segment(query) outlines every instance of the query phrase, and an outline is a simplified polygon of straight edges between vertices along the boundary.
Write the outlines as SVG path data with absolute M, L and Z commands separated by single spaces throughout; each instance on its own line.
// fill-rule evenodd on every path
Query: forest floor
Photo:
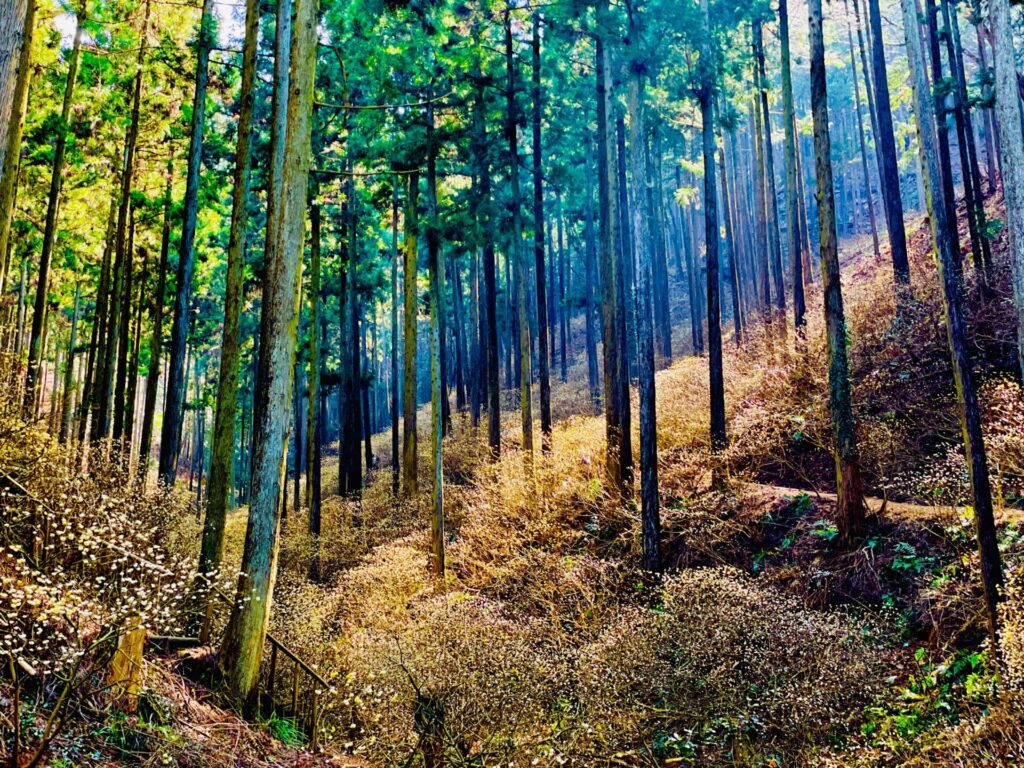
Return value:
M 992 291 L 983 293 L 968 263 L 968 294 L 1003 550 L 1011 576 L 1001 685 L 988 649 L 954 391 L 927 223 L 918 216 L 909 222 L 915 299 L 898 313 L 887 252 L 876 256 L 867 237 L 843 243 L 843 272 L 860 447 L 873 516 L 861 546 L 839 548 L 831 518 L 835 474 L 830 455 L 820 285 L 810 289 L 806 349 L 754 329 L 739 349 L 726 337 L 726 398 L 731 447 L 721 460 L 733 481 L 727 493 L 712 490 L 707 434 L 707 360 L 680 357 L 657 374 L 661 490 L 667 578 L 654 584 L 639 571 L 639 513 L 613 504 L 602 487 L 604 429 L 586 394 L 585 360 L 577 357 L 566 381 L 553 384 L 553 454 L 538 457 L 532 479 L 523 471 L 515 400 L 507 398 L 501 461 L 488 463 L 482 439 L 460 416 L 445 446 L 448 576 L 439 586 L 429 579 L 426 508 L 391 499 L 387 435 L 373 440 L 382 462 L 360 499 L 325 499 L 322 582 L 312 585 L 304 576 L 310 549 L 302 514 L 287 521 L 274 631 L 314 660 L 337 685 L 326 739 L 374 765 L 401 765 L 430 737 L 451 764 L 708 765 L 990 765 L 1024 760 L 1024 707 L 1012 684 L 1021 677 L 1014 570 L 1024 556 L 1019 503 L 1024 465 L 1024 399 L 1015 380 L 1014 335 L 1003 242 L 998 239 Z M 229 521 L 229 563 L 238 562 L 245 523 L 242 510 Z M 424 701 L 444 715 L 435 734 L 425 736 L 417 716 Z M 421 434 L 421 487 L 428 487 L 426 434 Z M 324 489 L 336 487 L 336 465 L 326 462 Z
M 981 375 L 986 437 L 1009 579 L 999 676 L 986 637 L 973 531 L 940 298 L 925 221 L 909 221 L 915 299 L 897 313 L 887 253 L 875 255 L 866 236 L 843 244 L 843 272 L 859 443 L 872 516 L 862 542 L 841 548 L 832 519 L 834 471 L 830 454 L 820 285 L 809 290 L 806 342 L 752 330 L 739 348 L 726 337 L 726 397 L 730 444 L 724 456 L 712 458 L 707 446 L 707 358 L 680 355 L 657 374 L 658 422 L 665 578 L 653 581 L 639 569 L 639 512 L 613 503 L 603 485 L 604 424 L 587 397 L 585 359 L 575 358 L 566 381 L 553 382 L 553 452 L 538 456 L 532 477 L 523 469 L 514 399 L 507 397 L 500 460 L 489 462 L 483 437 L 460 414 L 445 445 L 447 576 L 439 585 L 429 577 L 426 503 L 392 499 L 387 435 L 373 439 L 382 462 L 359 499 L 325 498 L 320 582 L 306 578 L 311 546 L 302 512 L 285 521 L 271 630 L 329 680 L 321 729 L 333 757 L 269 743 L 266 732 L 299 741 L 286 722 L 253 731 L 205 701 L 202 690 L 165 670 L 151 676 L 152 699 L 185 701 L 156 729 L 151 718 L 104 715 L 70 730 L 59 749 L 78 758 L 63 765 L 418 765 L 425 748 L 453 766 L 528 765 L 626 766 L 1011 765 L 1024 761 L 1024 625 L 1017 573 L 1024 558 L 1021 501 L 1024 496 L 1024 398 L 1015 378 L 1014 334 L 1003 236 L 996 241 L 992 291 L 984 292 L 967 264 L 973 347 Z M 197 541 L 197 525 L 183 493 L 177 515 L 163 514 L 161 546 L 187 560 Z M 240 563 L 245 509 L 229 515 L 225 574 Z M 727 492 L 710 487 L 714 460 L 731 480 Z M 427 435 L 421 434 L 420 483 L 429 487 Z M 325 462 L 324 493 L 336 487 L 336 464 Z

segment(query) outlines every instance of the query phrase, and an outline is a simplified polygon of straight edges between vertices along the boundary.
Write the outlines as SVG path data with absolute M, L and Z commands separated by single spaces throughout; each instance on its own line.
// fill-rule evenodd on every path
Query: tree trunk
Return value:
M 902 201 L 900 191 L 899 173 L 890 102 L 880 8 L 880 0 L 867 0 L 870 35 L 872 74 L 878 126 L 875 136 L 877 150 L 880 156 L 882 195 L 897 293 L 900 297 L 910 289 L 910 272 L 907 250 Z M 819 190 L 819 202 L 822 195 Z
M 857 128 L 866 202 L 868 210 L 874 253 L 876 258 L 880 258 L 880 249 L 878 231 L 872 191 L 872 181 L 869 166 L 861 105 L 860 86 L 852 29 L 848 23 L 847 32 L 851 69 L 853 78 L 855 107 L 857 123 Z
M 991 492 L 973 369 L 968 346 L 963 283 L 959 252 L 953 248 L 954 241 L 949 235 L 956 222 L 946 216 L 949 208 L 942 183 L 935 144 L 933 104 L 925 72 L 924 56 L 915 28 L 917 13 L 914 0 L 901 0 L 906 36 L 907 53 L 913 90 L 919 145 L 926 178 L 926 189 L 936 262 L 943 287 L 944 307 L 947 334 L 960 409 L 961 426 L 972 494 L 976 529 L 992 646 L 998 648 L 997 606 L 1002 585 L 1002 565 L 998 546 Z M 1016 122 L 1012 131 L 1020 136 L 1019 109 L 1015 103 Z M 1015 92 L 1014 101 L 1020 100 Z
M 724 482 L 723 467 L 719 466 L 721 452 L 726 448 L 727 443 L 721 334 L 721 317 L 719 283 L 719 240 L 718 199 L 714 153 L 715 147 L 713 102 L 715 86 L 711 44 L 712 26 L 708 0 L 701 0 L 704 34 L 701 59 L 699 99 L 702 119 L 702 145 L 704 176 L 705 243 L 707 266 L 707 295 L 710 396 L 710 442 L 715 461 L 713 468 L 714 478 L 713 483 L 717 486 Z
M 398 291 L 399 267 L 398 222 L 399 216 L 398 193 L 399 175 L 395 174 L 392 184 L 392 223 L 391 291 L 390 326 L 391 390 L 390 394 L 392 495 L 397 498 L 400 489 L 401 469 L 399 438 L 399 355 L 398 344 L 399 334 L 398 311 L 399 289 Z
M 791 66 L 788 0 L 779 0 L 779 34 L 781 42 L 781 85 L 783 100 L 783 114 L 785 145 L 785 173 L 787 200 L 786 204 L 789 257 L 793 272 L 793 289 L 794 323 L 797 334 L 801 334 L 805 321 L 805 306 L 803 263 L 804 258 L 800 214 L 800 192 L 798 180 L 796 134 Z M 875 218 L 872 211 L 872 223 Z
M 612 86 L 611 60 L 603 31 L 596 39 L 597 111 L 600 255 L 603 321 L 603 348 L 606 431 L 606 480 L 610 493 L 616 493 L 624 503 L 632 497 L 632 450 L 628 418 L 628 370 L 624 358 L 624 311 L 619 284 L 621 263 L 615 238 L 617 211 L 614 150 L 610 134 Z M 608 30 L 608 8 L 603 0 L 598 7 L 598 26 L 603 30 Z
M 832 422 L 837 478 L 836 522 L 843 542 L 849 545 L 863 531 L 866 511 L 863 495 L 851 398 L 851 390 L 847 350 L 847 336 L 840 278 L 829 126 L 821 0 L 810 0 L 811 92 L 814 133 L 821 268 L 823 284 L 828 360 L 829 406 Z
M 317 192 L 315 182 L 312 191 L 315 200 L 309 205 L 310 227 L 310 280 L 308 292 L 309 308 L 309 343 L 307 420 L 306 427 L 307 441 L 306 454 L 307 458 L 306 503 L 308 514 L 308 532 L 311 538 L 312 550 L 308 568 L 308 576 L 313 581 L 318 581 L 320 576 L 321 494 L 320 460 L 323 437 L 323 423 L 319 417 L 321 394 L 320 378 L 321 356 L 321 285 L 321 211 L 316 199 Z
M 159 479 L 164 486 L 173 486 L 175 479 L 174 470 L 180 437 L 180 422 L 183 403 L 183 365 L 188 332 L 195 256 L 194 244 L 197 222 L 198 199 L 210 52 L 216 43 L 216 26 L 213 15 L 213 0 L 203 0 L 198 37 L 196 74 L 187 169 L 185 196 L 182 205 L 183 215 L 166 385 L 167 395 L 167 410 L 163 418 L 159 462 Z
M 224 315 L 208 494 L 198 571 L 200 578 L 209 580 L 220 565 L 223 549 L 224 527 L 232 488 L 240 359 L 240 318 L 243 300 L 246 235 L 248 224 L 247 206 L 250 186 L 250 152 L 253 130 L 254 89 L 260 14 L 258 0 L 246 0 L 245 30 L 233 183 L 232 206 L 225 284 Z M 279 174 L 280 169 L 271 165 L 271 175 Z M 277 184 L 275 179 L 270 181 L 271 188 Z
M 443 364 L 441 343 L 443 330 L 441 319 L 446 304 L 445 297 L 444 271 L 441 261 L 437 197 L 436 145 L 432 91 L 428 91 L 428 101 L 426 109 L 427 175 L 427 199 L 429 222 L 426 230 L 430 289 L 431 406 L 432 492 L 431 517 L 432 571 L 436 579 L 443 580 L 445 569 L 445 540 L 443 457 L 444 417 L 442 398 L 447 398 L 443 382 Z M 531 380 L 524 360 L 524 383 L 529 388 Z M 514 163 L 517 157 L 514 142 L 510 147 Z M 525 306 L 521 303 L 521 322 L 525 322 Z M 520 281 L 522 302 L 525 295 L 525 283 Z M 511 41 L 506 37 L 507 53 L 511 51 Z M 506 9 L 506 34 L 509 34 L 508 13 Z M 513 164 L 513 179 L 517 178 L 516 169 Z M 431 51 L 431 66 L 434 56 Z
M 163 223 L 160 258 L 156 291 L 151 305 L 152 329 L 149 346 L 149 369 L 147 373 L 146 391 L 141 432 L 138 466 L 138 476 L 144 485 L 148 474 L 156 404 L 160 375 L 160 364 L 162 353 L 163 310 L 166 293 L 166 280 L 169 267 L 171 195 L 173 176 L 173 157 L 170 153 L 168 157 L 163 207 Z
M 72 313 L 70 334 L 64 374 L 62 416 L 58 440 L 63 443 L 68 442 L 74 398 L 74 365 L 76 350 L 81 288 L 80 282 L 76 282 L 74 303 Z
M 274 226 L 275 241 L 268 244 L 264 277 L 258 383 L 255 393 L 253 460 L 253 489 L 236 600 L 231 613 L 220 655 L 220 664 L 232 693 L 252 707 L 269 618 L 277 563 L 280 489 L 296 346 L 296 323 L 311 146 L 310 140 L 317 41 L 317 0 L 295 0 L 289 90 L 277 96 L 287 101 L 284 161 L 278 209 L 279 224 Z
M 417 326 L 418 294 L 417 290 L 418 224 L 417 210 L 419 191 L 419 172 L 413 169 L 407 176 L 405 203 L 403 244 L 404 258 L 403 276 L 404 284 L 404 334 L 403 443 L 402 466 L 402 492 L 406 499 L 413 499 L 418 491 L 417 438 Z
M 12 15 L 5 24 L 7 40 L 11 42 L 10 55 L 13 60 L 14 50 L 18 51 L 17 67 L 10 95 L 10 109 L 5 113 L 0 111 L 0 122 L 6 126 L 2 162 L 0 169 L 0 294 L 6 293 L 8 272 L 10 267 L 10 248 L 9 238 L 20 163 L 23 126 L 31 77 L 31 56 L 36 25 L 35 19 L 38 0 L 24 0 L 24 14 L 21 18 L 20 41 L 15 41 L 18 32 L 10 28 L 18 25 L 18 14 L 14 5 L 8 6 Z
M 639 57 L 641 31 L 639 27 L 638 10 L 629 5 L 630 73 L 628 92 L 628 109 L 630 120 L 630 162 L 633 181 L 631 202 L 637 291 L 638 376 L 639 381 L 641 500 L 643 563 L 645 570 L 656 572 L 661 570 L 660 537 L 661 533 L 658 485 L 658 462 L 655 377 L 652 244 L 650 234 L 654 178 L 649 174 L 646 160 L 645 85 L 645 65 Z M 628 441 L 631 437 L 627 434 L 622 437 Z
M 69 61 L 60 120 L 57 126 L 46 214 L 29 343 L 24 410 L 27 419 L 35 418 L 34 395 L 38 381 L 38 375 L 42 352 L 41 340 L 49 287 L 48 278 L 54 243 L 56 238 L 57 213 L 64 175 L 64 158 L 67 141 L 68 126 L 73 102 L 83 35 L 82 18 L 80 14 L 77 18 L 72 52 Z
M 492 458 L 500 456 L 500 385 L 495 250 L 491 224 L 493 216 L 490 167 L 487 157 L 488 144 L 484 97 L 484 82 L 478 57 L 474 64 L 474 77 L 476 82 L 473 110 L 473 134 L 475 141 L 474 157 L 480 186 L 478 202 L 478 223 L 483 236 L 483 323 L 484 333 L 481 341 L 485 358 L 486 380 L 486 393 L 488 416 L 488 443 Z
M 772 136 L 771 117 L 768 105 L 768 84 L 765 68 L 761 23 L 756 20 L 753 26 L 758 88 L 762 118 L 762 127 L 764 138 L 765 174 L 767 178 L 767 209 L 772 272 L 775 288 L 775 303 L 781 330 L 785 335 L 786 324 L 785 319 L 786 304 L 781 249 L 777 191 L 774 167 L 774 152 Z
M 552 429 L 548 334 L 547 330 L 549 325 L 544 242 L 544 220 L 541 115 L 542 108 L 540 76 L 541 58 L 540 40 L 541 12 L 534 10 L 532 36 L 532 99 L 533 106 L 532 125 L 532 163 L 534 190 L 533 210 L 534 224 L 534 253 L 538 323 L 539 381 L 542 441 L 542 452 L 547 453 L 551 451 Z
M 583 302 L 585 326 L 585 343 L 587 359 L 588 387 L 595 414 L 600 413 L 601 407 L 601 394 L 596 347 L 598 333 L 596 325 L 597 241 L 597 236 L 594 230 L 594 206 L 592 190 L 588 188 L 586 192 L 584 229 L 585 249 L 585 293 Z M 585 155 L 586 174 L 588 181 L 593 178 L 593 164 L 591 159 L 592 147 L 591 139 L 588 135 L 584 140 L 586 148 Z
M 522 251 L 521 196 L 519 178 L 519 163 L 517 129 L 518 123 L 518 112 L 515 90 L 515 65 L 510 8 L 507 4 L 505 12 L 505 53 L 507 77 L 506 94 L 506 137 L 508 144 L 511 193 L 512 237 L 509 256 L 513 264 L 516 290 L 516 309 L 518 324 L 518 336 L 520 407 L 524 461 L 530 468 L 533 461 L 533 421 L 531 333 L 527 302 L 527 279 L 528 271 Z

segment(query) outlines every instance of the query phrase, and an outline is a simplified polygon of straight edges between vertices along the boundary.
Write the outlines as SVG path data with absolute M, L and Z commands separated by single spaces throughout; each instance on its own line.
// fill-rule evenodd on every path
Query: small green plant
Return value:
M 301 746 L 305 741 L 305 736 L 296 718 L 290 717 L 282 717 L 274 711 L 265 721 L 265 725 L 268 731 L 277 739 L 288 746 Z

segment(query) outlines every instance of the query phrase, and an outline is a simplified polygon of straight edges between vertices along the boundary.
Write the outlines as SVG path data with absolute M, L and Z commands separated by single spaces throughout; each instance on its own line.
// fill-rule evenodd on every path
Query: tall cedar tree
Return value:
M 906 46 L 912 84 L 919 148 L 925 173 L 925 189 L 933 240 L 933 252 L 942 284 L 947 336 L 960 408 L 961 427 L 973 501 L 974 514 L 992 646 L 997 648 L 998 640 L 997 606 L 1002 585 L 1002 568 L 994 517 L 993 502 L 983 439 L 981 418 L 967 336 L 963 279 L 959 250 L 955 248 L 949 229 L 956 226 L 956 220 L 948 217 L 949 208 L 939 166 L 940 151 L 937 145 L 935 115 L 918 30 L 915 0 L 901 0 L 905 30 Z
M 213 15 L 213 0 L 204 0 L 199 26 L 195 83 L 189 150 L 187 163 L 185 196 L 183 202 L 183 218 L 179 254 L 166 386 L 166 405 L 162 425 L 158 472 L 161 483 L 168 487 L 174 485 L 181 432 L 185 384 L 185 353 L 189 324 L 195 255 L 195 239 L 206 102 L 210 55 L 216 42 L 216 27 Z
M 831 146 L 822 18 L 822 0 L 809 0 L 811 59 L 811 102 L 813 119 L 820 247 L 820 261 L 823 284 L 828 360 L 829 407 L 833 429 L 833 448 L 836 465 L 837 488 L 836 521 L 842 542 L 851 544 L 863 531 L 866 512 L 852 409 L 850 375 L 847 354 L 847 335 L 841 284 L 836 225 Z
M 292 393 L 296 341 L 297 313 L 311 149 L 313 90 L 317 45 L 317 0 L 294 0 L 294 28 L 291 35 L 289 88 L 283 92 L 281 79 L 274 80 L 279 104 L 286 99 L 285 133 L 278 138 L 284 143 L 284 161 L 279 185 L 278 222 L 273 228 L 276 240 L 267 243 L 260 334 L 259 385 L 255 390 L 252 469 L 253 486 L 237 592 L 218 660 L 232 693 L 251 709 L 268 625 L 277 564 L 281 485 L 288 414 Z M 278 44 L 275 55 L 284 58 Z

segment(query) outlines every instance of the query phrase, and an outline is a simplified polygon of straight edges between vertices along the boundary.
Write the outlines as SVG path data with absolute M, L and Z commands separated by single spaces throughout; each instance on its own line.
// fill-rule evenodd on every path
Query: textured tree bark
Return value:
M 61 116 L 54 142 L 54 150 L 42 245 L 29 341 L 24 409 L 25 417 L 32 420 L 36 414 L 35 399 L 42 349 L 43 324 L 45 319 L 49 285 L 48 276 L 56 234 L 57 216 L 64 173 L 64 157 L 66 148 L 68 128 L 76 83 L 83 35 L 82 20 L 80 15 L 77 19 L 73 46 L 68 65 Z
M 161 247 L 156 290 L 150 309 L 152 320 L 152 331 L 149 344 L 149 367 L 146 380 L 146 390 L 141 431 L 137 472 L 141 483 L 145 484 L 149 469 L 155 412 L 160 374 L 160 362 L 162 358 L 162 332 L 167 273 L 169 268 L 171 193 L 173 178 L 173 154 L 169 151 L 166 173 L 166 180 L 163 204 L 163 226 L 161 238 Z
M 661 533 L 658 486 L 658 465 L 655 380 L 652 241 L 650 235 L 654 178 L 648 173 L 646 154 L 645 86 L 646 66 L 641 56 L 638 11 L 629 4 L 630 72 L 627 103 L 630 120 L 629 139 L 629 155 L 633 181 L 631 202 L 634 245 L 635 272 L 637 280 L 637 364 L 639 384 L 641 501 L 643 553 L 643 568 L 656 573 L 661 570 L 660 537 Z
M 987 278 L 988 272 L 991 268 L 991 248 L 987 234 L 987 216 L 984 205 L 985 194 L 982 189 L 981 177 L 974 128 L 964 70 L 964 62 L 957 15 L 955 11 L 951 11 L 949 0 L 942 0 L 941 4 L 945 27 L 949 34 L 945 35 L 947 54 L 955 78 L 954 88 L 962 170 L 965 180 L 965 189 L 969 181 L 970 193 L 968 201 L 972 225 L 972 237 L 977 236 L 983 278 Z
M 632 497 L 632 461 L 628 411 L 628 370 L 623 356 L 625 327 L 620 285 L 621 259 L 618 252 L 615 234 L 618 211 L 615 178 L 616 165 L 611 134 L 611 62 L 603 31 L 596 38 L 598 180 L 599 186 L 599 230 L 603 333 L 604 392 L 606 425 L 606 481 L 611 492 L 616 493 L 624 503 Z M 602 1 L 598 7 L 598 27 L 605 30 L 610 28 L 607 18 L 609 8 Z
M 10 265 L 10 227 L 16 193 L 22 135 L 31 75 L 31 55 L 35 30 L 37 0 L 16 0 L 3 11 L 0 35 L 10 46 L 10 59 L 6 63 L 0 62 L 0 70 L 4 91 L 3 101 L 6 102 L 9 92 L 9 105 L 0 104 L 0 137 L 4 140 L 0 165 L 0 294 L 5 293 Z M 0 48 L 8 50 L 7 45 L 0 44 Z
M 792 83 L 789 25 L 788 0 L 779 0 L 779 34 L 781 45 L 781 81 L 785 146 L 785 168 L 787 228 L 789 256 L 793 272 L 793 292 L 794 324 L 797 334 L 801 334 L 805 321 L 806 306 L 805 302 L 803 265 L 804 259 L 800 212 L 800 186 L 798 180 L 795 116 Z M 874 230 L 874 216 L 872 207 L 872 226 Z M 877 234 L 875 244 L 877 254 Z
M 213 0 L 204 0 L 198 35 L 197 58 L 191 132 L 186 175 L 186 190 L 182 205 L 183 215 L 166 385 L 167 407 L 162 424 L 159 464 L 159 480 L 166 487 L 174 485 L 184 389 L 183 367 L 188 330 L 195 256 L 194 243 L 197 222 L 198 200 L 210 53 L 217 41 L 213 13 Z
M 474 62 L 474 77 L 476 81 L 473 109 L 473 131 L 479 184 L 478 213 L 480 230 L 483 234 L 482 252 L 483 260 L 483 298 L 484 306 L 482 316 L 483 337 L 481 343 L 485 360 L 486 380 L 486 397 L 488 416 L 488 444 L 493 459 L 500 455 L 500 366 L 499 361 L 496 268 L 492 221 L 493 217 L 493 203 L 491 197 L 491 184 L 490 165 L 487 154 L 488 143 L 484 96 L 484 80 L 481 73 L 480 60 Z
M 444 331 L 442 315 L 445 309 L 445 274 L 441 259 L 437 198 L 436 141 L 432 93 L 428 91 L 428 103 L 426 108 L 427 178 L 427 201 L 429 220 L 426 230 L 429 275 L 430 279 L 429 309 L 430 313 L 431 389 L 431 469 L 432 473 L 431 536 L 432 551 L 431 566 L 434 577 L 443 581 L 445 570 L 445 533 L 443 463 L 444 411 L 442 398 L 447 399 L 443 381 L 442 335 Z M 524 382 L 528 389 L 532 384 L 524 359 Z M 521 322 L 526 322 L 525 307 L 521 302 Z M 508 11 L 506 9 L 506 34 L 510 34 Z M 517 156 L 513 142 L 511 152 L 514 164 Z M 506 37 L 507 53 L 511 52 L 510 37 Z M 525 283 L 519 281 L 523 289 L 520 293 L 521 299 L 525 296 Z M 517 178 L 516 168 L 513 164 L 513 178 Z
M 770 112 L 768 104 L 768 83 L 765 68 L 761 21 L 755 21 L 753 26 L 758 95 L 760 106 L 765 166 L 768 225 L 772 275 L 775 289 L 775 306 L 779 321 L 779 329 L 785 336 L 786 326 L 785 317 L 786 305 L 780 236 L 780 225 L 777 202 L 778 198 L 774 166 L 774 153 Z
M 309 330 L 308 395 L 306 433 L 308 437 L 306 451 L 307 458 L 306 503 L 308 514 L 308 532 L 311 538 L 312 550 L 308 568 L 309 578 L 314 581 L 320 580 L 321 491 L 320 461 L 323 433 L 323 423 L 320 417 L 321 401 L 320 374 L 321 359 L 321 295 L 321 214 L 319 205 L 314 198 L 309 207 L 310 223 L 310 279 L 308 293 L 310 312 Z M 312 192 L 316 195 L 315 183 Z
M 654 234 L 653 275 L 654 306 L 659 330 L 658 337 L 661 347 L 662 365 L 671 365 L 673 359 L 671 313 L 667 258 L 667 242 L 668 230 L 665 212 L 661 134 L 659 122 L 655 122 L 650 131 L 653 135 L 649 146 L 648 163 L 653 184 L 650 195 L 651 205 L 650 231 Z M 628 292 L 625 304 L 627 317 L 631 303 Z
M 564 230 L 564 221 L 561 198 L 559 196 L 557 204 L 558 280 L 558 287 L 560 354 L 560 378 L 562 382 L 567 382 L 567 367 L 569 340 L 569 324 L 571 320 L 571 316 L 566 300 L 568 285 L 567 263 Z
M 850 544 L 863 532 L 866 509 L 864 501 L 851 399 L 851 391 L 847 349 L 847 335 L 842 296 L 836 227 L 831 148 L 821 0 L 809 0 L 811 56 L 811 94 L 814 135 L 821 270 L 823 283 L 828 359 L 829 404 L 833 430 L 833 448 L 836 465 L 837 489 L 836 522 L 842 542 Z
M 260 14 L 258 0 L 247 0 L 234 172 L 231 217 L 225 283 L 224 316 L 208 490 L 198 571 L 200 578 L 209 579 L 220 565 L 223 548 L 224 527 L 232 488 L 240 359 L 240 318 L 242 305 L 246 238 L 248 219 L 247 205 L 250 182 L 250 150 L 253 128 L 254 88 Z M 280 174 L 280 169 L 271 164 L 271 175 Z M 278 182 L 274 179 L 269 182 L 272 188 Z
M 74 395 L 74 365 L 76 350 L 81 288 L 80 283 L 76 282 L 75 292 L 68 348 L 65 364 L 63 386 L 62 415 L 58 440 L 63 443 L 67 442 L 69 435 L 72 418 Z
M 954 249 L 954 242 L 948 231 L 956 226 L 956 220 L 947 218 L 948 207 L 935 144 L 933 103 L 925 74 L 924 56 L 915 28 L 917 13 L 915 0 L 901 0 L 920 152 L 925 171 L 927 200 L 933 239 L 933 251 L 942 284 L 947 336 L 960 408 L 960 420 L 973 501 L 975 522 L 992 647 L 998 648 L 998 605 L 1003 579 L 995 525 L 993 505 L 972 363 L 968 346 L 963 281 L 959 251 Z M 1020 136 L 1019 114 L 1013 131 Z
M 552 429 L 548 334 L 547 330 L 549 326 L 545 260 L 544 233 L 543 170 L 541 120 L 542 107 L 540 74 L 541 64 L 540 31 L 541 27 L 541 11 L 534 11 L 532 34 L 532 102 L 533 106 L 532 125 L 532 164 L 534 193 L 533 206 L 534 228 L 534 251 L 538 329 L 537 337 L 538 347 L 540 411 L 541 418 L 542 452 L 547 453 L 551 451 Z
M 714 485 L 720 486 L 726 481 L 719 457 L 727 444 L 721 333 L 721 315 L 719 285 L 719 222 L 715 162 L 714 109 L 715 86 L 711 37 L 712 26 L 708 0 L 701 0 L 704 31 L 700 61 L 700 89 L 698 93 L 702 119 L 702 149 L 704 169 L 704 195 L 705 241 L 707 265 L 707 292 L 710 401 L 710 445 L 715 460 L 712 468 Z
M 598 333 L 596 323 L 597 246 L 594 222 L 594 207 L 592 190 L 588 189 L 586 193 L 584 229 L 585 249 L 585 297 L 584 301 L 585 341 L 588 375 L 588 387 L 595 415 L 601 412 L 601 393 L 596 346 Z M 586 149 L 585 162 L 588 180 L 593 178 L 593 166 L 591 155 L 593 149 L 589 136 L 585 140 Z
M 404 311 L 403 326 L 404 334 L 403 431 L 402 478 L 402 494 L 407 499 L 413 499 L 418 491 L 417 430 L 417 313 L 418 295 L 417 291 L 418 221 L 419 173 L 413 169 L 407 176 L 405 201 L 403 242 L 404 260 L 403 272 L 404 282 Z
M 505 52 L 507 77 L 506 92 L 506 138 L 508 143 L 511 196 L 512 238 L 509 257 L 512 261 L 516 291 L 515 303 L 518 334 L 518 379 L 520 394 L 520 411 L 522 430 L 522 446 L 525 463 L 532 468 L 533 456 L 533 421 L 531 332 L 527 301 L 527 281 L 528 271 L 522 251 L 522 225 L 518 143 L 518 110 L 515 89 L 515 63 L 510 8 L 507 4 L 505 12 Z
M 275 242 L 268 243 L 264 278 L 258 384 L 255 391 L 253 458 L 253 487 L 237 593 L 220 654 L 220 664 L 231 692 L 251 709 L 255 701 L 256 684 L 270 613 L 277 563 L 280 510 L 279 506 L 289 404 L 291 400 L 296 344 L 297 314 L 310 157 L 314 77 L 317 47 L 317 0 L 294 0 L 294 30 L 291 41 L 291 71 L 288 93 L 283 172 L 280 185 L 281 195 L 276 212 L 280 223 L 274 227 Z
M 933 125 L 936 132 L 939 169 L 947 220 L 954 223 L 957 219 L 956 202 L 956 193 L 953 176 L 947 116 L 948 112 L 946 88 L 935 87 L 933 91 L 933 114 L 935 118 Z M 934 0 L 924 0 L 924 15 L 926 23 L 922 34 L 927 42 L 931 68 L 931 83 L 935 85 L 942 84 L 944 80 L 936 17 L 938 10 Z M 953 225 L 946 235 L 952 239 L 954 252 L 960 254 L 959 228 Z M 915 0 L 915 21 L 921 16 L 919 3 Z M 919 25 L 913 29 L 920 29 Z
M 1015 64 L 1013 55 L 1014 45 L 1011 18 L 1008 0 L 989 0 L 989 15 L 994 53 L 995 81 L 995 109 L 1002 169 L 1002 188 L 1006 206 L 1007 226 L 1009 235 L 1013 288 L 1018 328 L 1018 350 L 1019 364 L 1024 372 L 1024 141 L 1020 128 L 1020 102 L 1017 88 Z
M 751 130 L 754 136 L 755 150 L 754 160 L 756 164 L 755 178 L 756 240 L 759 257 L 757 261 L 760 282 L 758 288 L 760 299 L 762 315 L 767 317 L 771 311 L 770 247 L 768 230 L 766 181 L 761 112 L 756 96 L 751 103 Z
M 865 196 L 868 210 L 874 253 L 876 257 L 880 257 L 880 249 L 878 231 L 872 191 L 872 181 L 869 167 L 861 107 L 860 84 L 857 68 L 856 55 L 853 41 L 852 30 L 848 23 L 847 32 L 851 69 L 853 80 L 857 129 L 864 184 Z
M 392 495 L 397 498 L 400 488 L 401 472 L 399 414 L 400 397 L 399 392 L 399 328 L 398 313 L 399 291 L 398 287 L 400 250 L 398 242 L 398 227 L 399 213 L 398 194 L 399 176 L 397 173 L 392 182 L 391 232 L 392 237 L 390 330 L 390 409 L 391 431 L 391 461 Z
M 897 293 L 901 296 L 910 289 L 910 271 L 907 252 L 902 200 L 900 192 L 899 173 L 894 134 L 886 66 L 879 0 L 867 0 L 870 35 L 872 72 L 877 120 L 876 143 L 880 158 L 882 195 Z
M 729 175 L 727 171 L 725 144 L 725 136 L 723 135 L 721 144 L 717 146 L 717 152 L 722 182 L 722 191 L 721 195 L 726 235 L 725 240 L 730 270 L 729 283 L 733 311 L 734 341 L 738 348 L 742 342 L 742 331 L 740 302 L 739 297 L 739 281 L 737 251 L 731 200 Z M 716 100 L 714 106 L 720 122 L 720 108 Z
M 125 422 L 128 357 L 130 338 L 133 294 L 136 223 L 136 212 L 134 206 L 130 206 L 128 213 L 129 220 L 127 241 L 124 250 L 124 257 L 121 264 L 121 305 L 122 309 L 118 317 L 116 363 L 114 385 L 112 446 L 112 455 L 120 460 L 123 446 Z
M 622 293 L 629 299 L 622 301 L 625 332 L 623 347 L 626 358 L 626 369 L 631 380 L 636 379 L 637 342 L 635 254 L 634 238 L 630 221 L 630 205 L 627 178 L 626 135 L 624 114 L 616 114 L 615 125 L 615 192 L 617 203 L 615 226 L 618 233 L 616 255 L 617 260 L 616 269 L 622 273 Z

